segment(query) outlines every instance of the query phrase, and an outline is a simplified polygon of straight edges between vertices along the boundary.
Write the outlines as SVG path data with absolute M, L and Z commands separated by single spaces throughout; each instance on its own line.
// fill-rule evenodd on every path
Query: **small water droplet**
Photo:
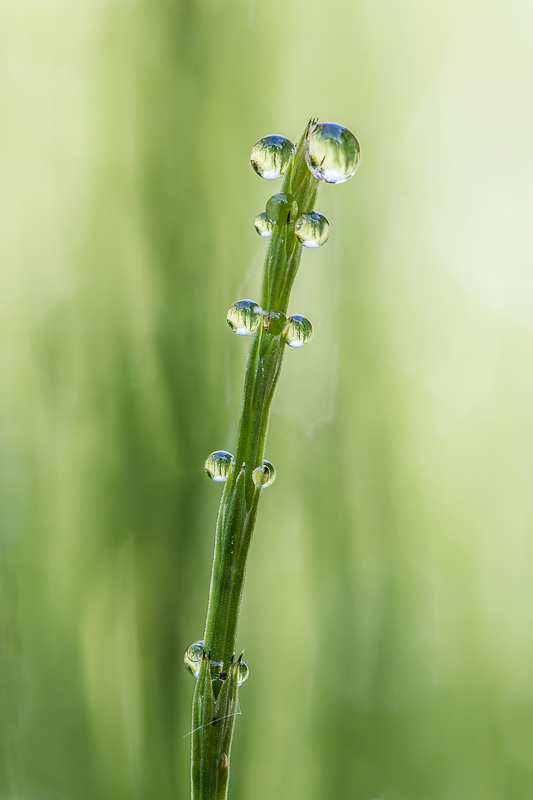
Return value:
M 281 334 L 284 330 L 287 324 L 287 317 L 282 311 L 271 311 L 263 317 L 263 326 L 266 332 L 274 336 Z
M 289 317 L 288 324 L 286 331 L 287 343 L 290 347 L 296 348 L 300 348 L 309 343 L 313 335 L 313 328 L 311 323 L 306 317 L 299 315 L 294 315 Z
M 309 134 L 306 149 L 306 158 L 308 167 L 315 178 L 327 183 L 338 184 L 346 181 L 353 176 L 359 167 L 361 155 L 359 143 L 353 133 L 342 125 L 326 122 L 315 125 Z
M 184 663 L 189 672 L 196 678 L 197 678 L 199 674 L 204 652 L 204 641 L 200 639 L 200 641 L 193 643 L 187 650 L 184 655 Z
M 250 335 L 260 326 L 262 318 L 264 312 L 261 308 L 254 300 L 244 299 L 233 304 L 227 312 L 227 322 L 232 331 L 239 335 Z
M 234 463 L 234 457 L 228 451 L 220 450 L 210 454 L 206 460 L 205 465 L 205 469 L 208 476 L 215 482 L 224 482 L 227 480 L 231 468 Z
M 247 665 L 241 660 L 238 665 L 237 680 L 237 685 L 240 686 L 246 681 L 249 675 L 249 670 Z
M 251 164 L 255 172 L 263 178 L 269 180 L 274 180 L 279 178 L 286 170 L 292 157 L 294 150 L 294 145 L 289 139 L 280 135 L 269 135 L 259 140 L 252 149 L 251 154 Z
M 274 195 L 267 201 L 266 208 L 266 212 L 267 216 L 273 223 L 278 224 L 285 225 L 295 220 L 298 214 L 298 205 L 296 200 L 293 195 L 280 192 Z
M 295 234 L 303 246 L 310 248 L 317 248 L 326 242 L 330 234 L 330 224 L 326 217 L 318 212 L 314 211 L 310 211 L 302 214 L 298 217 L 295 227 Z
M 272 234 L 274 226 L 272 222 L 267 216 L 266 212 L 262 212 L 254 219 L 254 226 L 257 232 L 261 237 L 266 238 L 270 238 Z
M 256 487 L 268 488 L 275 480 L 276 476 L 276 471 L 274 465 L 270 462 L 266 460 L 263 460 L 262 464 L 254 469 L 252 475 L 253 480 Z

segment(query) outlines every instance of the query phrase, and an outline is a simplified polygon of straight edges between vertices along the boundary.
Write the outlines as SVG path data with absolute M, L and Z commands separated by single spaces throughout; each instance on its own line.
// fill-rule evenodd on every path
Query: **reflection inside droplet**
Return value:
M 359 144 L 353 133 L 345 127 L 336 123 L 326 123 L 316 123 L 308 136 L 306 148 L 306 158 L 309 169 L 316 178 L 324 182 L 335 184 L 344 182 L 353 176 L 359 167 L 361 154 Z
M 310 248 L 317 248 L 326 242 L 330 234 L 330 225 L 326 217 L 318 212 L 314 211 L 310 211 L 302 214 L 298 217 L 295 227 L 295 234 L 303 246 Z
M 205 463 L 205 469 L 208 476 L 215 482 L 225 482 L 229 476 L 230 471 L 234 461 L 232 454 L 224 450 L 218 450 L 220 451 L 215 451 L 208 456 Z
M 299 315 L 294 315 L 289 318 L 287 327 L 285 331 L 288 346 L 295 348 L 300 348 L 307 344 L 311 339 L 313 335 L 313 328 L 311 323 L 306 317 Z
M 292 157 L 294 150 L 294 145 L 289 139 L 280 135 L 269 135 L 259 140 L 252 149 L 250 158 L 252 166 L 255 172 L 263 178 L 269 180 L 274 180 L 279 178 L 286 170 Z

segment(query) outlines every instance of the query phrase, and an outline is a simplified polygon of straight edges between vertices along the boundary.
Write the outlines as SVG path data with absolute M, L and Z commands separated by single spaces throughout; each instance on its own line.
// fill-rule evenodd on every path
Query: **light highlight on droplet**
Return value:
M 359 144 L 353 133 L 345 127 L 336 123 L 316 123 L 308 136 L 306 147 L 306 159 L 308 167 L 315 178 L 327 183 L 337 184 L 345 182 L 353 176 L 359 167 L 361 154 Z
M 261 177 L 268 180 L 275 180 L 285 173 L 294 152 L 294 145 L 289 139 L 280 135 L 269 135 L 259 140 L 252 149 L 250 158 L 253 169 Z

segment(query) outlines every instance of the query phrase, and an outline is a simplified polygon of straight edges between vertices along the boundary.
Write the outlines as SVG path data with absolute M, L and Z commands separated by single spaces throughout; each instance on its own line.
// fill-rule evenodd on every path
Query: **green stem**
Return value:
M 252 475 L 254 468 L 262 464 L 272 402 L 281 371 L 286 342 L 282 333 L 274 337 L 261 327 L 253 336 L 246 367 L 242 405 L 234 467 L 225 484 L 217 519 L 214 557 L 204 638 L 204 644 L 207 655 L 198 679 L 193 700 L 192 769 L 192 800 L 224 800 L 227 790 L 231 740 L 235 711 L 221 736 L 222 709 L 236 706 L 238 667 L 234 662 L 238 623 L 248 555 L 262 489 L 255 486 Z M 290 293 L 301 258 L 301 246 L 295 235 L 293 222 L 275 224 L 264 266 L 260 306 L 266 311 L 287 311 Z M 305 160 L 306 128 L 287 171 L 282 191 L 295 197 L 299 214 L 313 209 L 316 198 L 318 181 L 309 172 Z M 217 719 L 211 724 L 205 724 L 213 696 L 213 716 Z M 217 678 L 221 670 L 229 675 L 224 681 Z M 225 698 L 235 696 L 231 702 Z

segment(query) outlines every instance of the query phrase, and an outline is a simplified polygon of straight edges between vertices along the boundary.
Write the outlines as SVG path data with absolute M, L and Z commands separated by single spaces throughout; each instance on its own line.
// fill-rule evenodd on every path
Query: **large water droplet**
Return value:
M 306 149 L 306 158 L 308 167 L 315 178 L 327 183 L 338 184 L 346 181 L 353 176 L 359 167 L 361 154 L 359 143 L 351 131 L 338 123 L 316 123 L 308 137 Z
M 252 475 L 253 480 L 256 487 L 268 488 L 275 480 L 276 476 L 276 470 L 272 463 L 266 460 L 263 460 L 262 464 L 254 469 Z
M 274 226 L 272 222 L 267 216 L 266 212 L 262 212 L 254 219 L 254 226 L 257 232 L 261 237 L 266 238 L 271 237 L 273 230 Z
M 225 482 L 228 478 L 231 467 L 234 463 L 234 459 L 231 453 L 223 450 L 213 452 L 209 455 L 205 463 L 205 469 L 208 476 L 215 482 Z
M 187 669 L 196 678 L 198 677 L 204 653 L 204 641 L 200 639 L 200 641 L 193 643 L 187 650 L 184 655 L 184 662 Z
M 278 224 L 285 225 L 295 220 L 298 214 L 298 205 L 293 195 L 280 192 L 274 195 L 267 201 L 266 208 L 266 212 L 267 216 L 273 223 Z
M 243 661 L 239 661 L 238 667 L 237 678 L 237 685 L 240 686 L 246 681 L 249 675 L 249 670 L 247 665 Z
M 227 312 L 227 322 L 232 331 L 239 335 L 250 335 L 259 327 L 264 313 L 260 306 L 254 300 L 244 299 L 233 304 Z
M 330 234 L 330 225 L 326 217 L 318 212 L 314 211 L 310 211 L 302 214 L 298 217 L 295 227 L 295 233 L 301 244 L 308 248 L 317 248 L 326 242 Z
M 278 179 L 286 170 L 289 164 L 294 151 L 294 146 L 289 139 L 280 135 L 270 135 L 259 140 L 254 146 L 251 152 L 251 163 L 255 172 L 263 178 L 270 180 Z
M 311 339 L 313 335 L 313 328 L 311 323 L 306 317 L 299 315 L 294 315 L 289 318 L 286 332 L 287 344 L 291 347 L 296 348 L 300 348 L 307 344 Z
M 287 323 L 287 317 L 282 311 L 271 311 L 263 317 L 263 326 L 266 332 L 275 336 L 282 333 Z

